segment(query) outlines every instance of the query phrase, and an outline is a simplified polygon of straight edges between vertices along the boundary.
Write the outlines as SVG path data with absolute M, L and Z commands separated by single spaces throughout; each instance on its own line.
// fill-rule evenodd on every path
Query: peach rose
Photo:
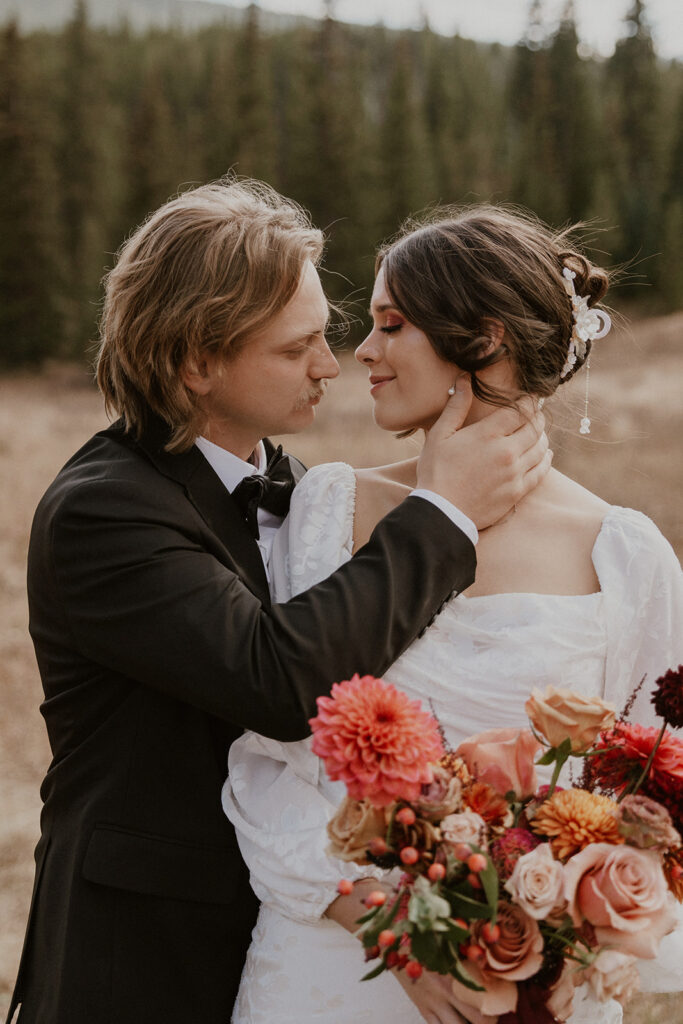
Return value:
M 615 721 L 615 709 L 607 703 L 596 697 L 589 698 L 570 691 L 548 686 L 544 694 L 535 688 L 525 705 L 525 710 L 535 730 L 544 736 L 551 747 L 559 747 L 568 737 L 571 741 L 571 749 L 574 754 L 588 750 L 592 745 L 601 731 L 611 728 Z
M 440 828 L 443 839 L 454 845 L 461 843 L 470 843 L 485 848 L 486 844 L 486 823 L 480 815 L 472 811 L 465 811 L 448 815 L 441 821 Z
M 516 797 L 522 799 L 532 795 L 537 785 L 534 758 L 542 746 L 528 729 L 520 730 L 512 728 L 485 731 L 470 737 L 461 743 L 456 752 L 465 762 L 468 768 L 479 780 L 487 783 L 497 792 L 504 796 L 509 792 L 514 792 Z
M 630 846 L 605 843 L 592 843 L 569 859 L 564 867 L 565 891 L 569 912 L 576 926 L 587 920 L 594 928 L 597 943 L 640 958 L 650 959 L 656 957 L 660 940 L 676 926 L 676 917 L 672 910 L 661 861 L 656 854 Z
M 368 864 L 367 849 L 371 839 L 377 836 L 384 836 L 386 825 L 384 811 L 371 805 L 365 801 L 357 801 L 347 796 L 327 826 L 328 835 L 331 841 L 327 849 L 329 854 L 345 861 L 351 861 L 361 864 Z
M 537 923 L 516 905 L 502 901 L 498 903 L 497 923 L 501 929 L 497 943 L 482 943 L 486 955 L 479 963 L 467 963 L 468 972 L 476 982 L 485 987 L 485 991 L 472 991 L 453 978 L 452 982 L 455 995 L 466 1004 L 475 1007 L 480 1013 L 497 1016 L 514 1011 L 517 1004 L 517 982 L 531 977 L 539 971 L 543 961 L 543 939 Z M 478 939 L 485 922 L 479 921 L 473 927 L 474 942 Z
M 585 977 L 598 1000 L 603 1001 L 613 998 L 624 1004 L 639 990 L 640 982 L 636 957 L 613 950 L 601 950 L 593 964 L 585 971 Z
M 525 854 L 518 859 L 511 875 L 504 887 L 511 894 L 513 901 L 517 904 L 531 917 L 537 920 L 544 920 L 550 917 L 557 919 L 561 917 L 566 907 L 566 902 L 563 894 L 564 884 L 563 865 L 554 858 L 549 844 L 543 843 L 530 852 Z
M 573 1008 L 575 988 L 579 982 L 575 966 L 569 961 L 565 961 L 560 977 L 550 989 L 550 995 L 545 1005 L 556 1021 L 565 1022 L 571 1015 Z

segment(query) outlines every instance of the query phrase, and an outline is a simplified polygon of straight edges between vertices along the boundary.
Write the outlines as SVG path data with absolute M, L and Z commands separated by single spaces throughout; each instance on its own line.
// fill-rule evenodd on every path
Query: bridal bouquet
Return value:
M 553 1024 L 570 1016 L 574 986 L 587 980 L 599 999 L 627 1000 L 638 988 L 637 959 L 656 957 L 661 938 L 675 928 L 674 897 L 683 903 L 683 743 L 666 728 L 683 726 L 683 666 L 658 679 L 652 702 L 663 721 L 661 729 L 630 724 L 603 701 L 550 687 L 543 694 L 535 690 L 525 705 L 531 728 L 492 730 L 469 738 L 454 751 L 445 751 L 439 723 L 400 690 L 371 676 L 334 684 L 331 697 L 318 698 L 318 716 L 311 720 L 314 752 L 323 759 L 330 778 L 346 783 L 347 796 L 328 826 L 331 855 L 359 864 L 402 869 L 400 880 L 391 895 L 379 889 L 366 898 L 367 913 L 358 921 L 368 961 L 378 961 L 366 979 L 395 967 L 417 980 L 425 969 L 451 975 L 456 997 L 502 1024 Z M 569 756 L 584 759 L 580 782 L 568 789 L 556 786 L 560 771 Z M 554 765 L 551 785 L 538 787 L 535 764 Z M 353 883 L 343 880 L 338 891 L 351 893 Z

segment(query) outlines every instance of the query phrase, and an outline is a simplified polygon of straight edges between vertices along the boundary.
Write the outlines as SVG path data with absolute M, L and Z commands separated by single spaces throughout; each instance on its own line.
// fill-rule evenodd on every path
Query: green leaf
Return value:
M 379 964 L 360 979 L 362 981 L 370 980 L 378 976 L 386 970 L 388 969 L 386 964 L 383 959 Z
M 453 965 L 449 973 L 458 980 L 461 984 L 470 989 L 476 991 L 485 991 L 485 988 L 474 981 L 464 968 L 460 961 L 456 961 Z
M 492 862 L 489 858 L 485 869 L 478 874 L 492 914 L 491 920 L 495 922 L 496 915 L 499 896 L 499 880 L 498 875 Z
M 465 895 L 457 893 L 449 893 L 448 897 L 452 912 L 452 917 L 461 917 L 467 920 L 489 918 L 491 917 L 491 909 L 488 904 L 477 901 Z
M 534 763 L 537 765 L 548 765 L 553 764 L 556 759 L 557 753 L 557 748 L 550 748 Z
M 375 907 L 356 920 L 356 924 L 361 925 L 365 924 L 369 922 L 378 915 L 381 908 Z

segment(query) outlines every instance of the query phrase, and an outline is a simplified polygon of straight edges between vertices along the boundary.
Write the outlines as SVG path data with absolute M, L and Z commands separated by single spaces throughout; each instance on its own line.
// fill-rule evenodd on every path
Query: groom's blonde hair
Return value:
M 227 362 L 286 305 L 295 294 L 307 259 L 318 265 L 323 251 L 323 234 L 313 227 L 306 212 L 262 182 L 231 177 L 182 193 L 151 214 L 122 245 L 115 267 L 104 277 L 105 295 L 97 360 L 97 380 L 108 410 L 122 416 L 126 430 L 140 436 L 151 410 L 171 427 L 168 451 L 187 450 L 201 431 L 202 419 L 193 394 L 183 384 L 182 369 L 208 352 L 220 354 Z

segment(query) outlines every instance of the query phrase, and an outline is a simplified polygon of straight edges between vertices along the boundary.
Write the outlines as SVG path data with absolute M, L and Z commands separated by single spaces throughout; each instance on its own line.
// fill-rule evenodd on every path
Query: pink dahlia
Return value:
M 429 713 L 422 711 L 419 701 L 413 701 L 392 685 L 371 676 L 359 677 L 356 673 L 351 680 L 332 685 L 332 696 L 317 698 L 318 716 L 310 720 L 313 737 L 312 749 L 324 762 L 330 779 L 344 781 L 350 796 L 357 800 L 365 799 L 375 806 L 385 806 L 396 800 L 415 801 L 419 798 L 421 787 L 432 782 L 432 763 L 438 761 L 444 752 L 437 722 Z

